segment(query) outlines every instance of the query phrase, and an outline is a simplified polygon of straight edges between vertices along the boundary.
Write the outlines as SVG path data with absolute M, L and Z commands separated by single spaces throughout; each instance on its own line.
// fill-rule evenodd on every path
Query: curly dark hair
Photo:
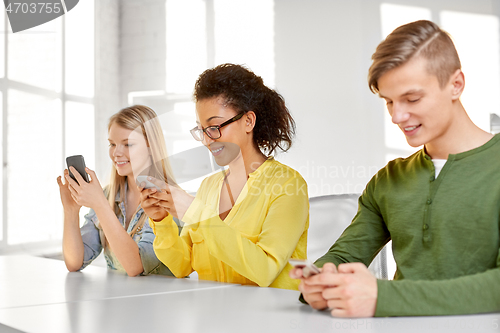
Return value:
M 229 106 L 238 112 L 253 111 L 256 115 L 256 122 L 253 132 L 253 139 L 255 146 L 268 156 L 276 152 L 277 147 L 282 151 L 286 151 L 292 146 L 292 138 L 295 133 L 295 123 L 285 104 L 284 98 L 274 90 L 264 85 L 262 78 L 243 66 L 234 64 L 222 64 L 202 73 L 197 80 L 194 89 L 195 102 L 211 98 L 223 98 L 225 106 Z

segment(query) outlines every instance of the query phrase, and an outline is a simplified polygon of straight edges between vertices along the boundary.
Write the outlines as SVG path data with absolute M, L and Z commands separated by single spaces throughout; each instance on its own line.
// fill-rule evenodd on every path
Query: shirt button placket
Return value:
M 426 217 L 422 228 L 423 230 L 423 238 L 424 242 L 426 242 L 430 241 L 429 224 L 426 222 L 430 221 L 430 206 L 432 203 L 432 199 L 430 198 L 428 198 L 426 202 L 426 207 L 425 211 Z

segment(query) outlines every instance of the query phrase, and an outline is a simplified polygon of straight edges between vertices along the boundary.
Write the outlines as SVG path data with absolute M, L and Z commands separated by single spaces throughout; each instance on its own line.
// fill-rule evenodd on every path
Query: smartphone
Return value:
M 313 275 L 320 273 L 320 269 L 312 262 L 310 260 L 304 259 L 289 259 L 289 263 L 296 268 L 301 268 L 303 271 L 303 275 L 306 279 L 307 278 Z
M 69 169 L 69 166 L 73 166 L 80 174 L 84 180 L 88 183 L 90 181 L 89 176 L 86 172 L 85 169 L 85 164 L 84 159 L 82 155 L 73 155 L 75 156 L 70 156 L 66 158 L 66 161 L 70 177 L 78 183 L 78 181 L 77 180 Z
M 148 176 L 146 175 L 139 175 L 137 178 L 136 182 L 138 186 L 143 182 L 145 183 L 145 184 L 144 188 L 147 189 L 151 188 L 155 188 L 159 191 L 163 190 L 158 186 L 147 180 Z

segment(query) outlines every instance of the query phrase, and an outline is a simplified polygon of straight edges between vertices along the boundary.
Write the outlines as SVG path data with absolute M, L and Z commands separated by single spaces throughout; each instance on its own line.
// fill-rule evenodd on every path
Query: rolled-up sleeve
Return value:
M 80 270 L 84 269 L 87 266 L 95 259 L 98 257 L 102 250 L 102 245 L 100 239 L 99 231 L 95 224 L 97 217 L 95 212 L 91 208 L 89 213 L 85 215 L 85 221 L 83 225 L 80 229 L 81 234 L 84 247 L 84 255 L 83 264 Z

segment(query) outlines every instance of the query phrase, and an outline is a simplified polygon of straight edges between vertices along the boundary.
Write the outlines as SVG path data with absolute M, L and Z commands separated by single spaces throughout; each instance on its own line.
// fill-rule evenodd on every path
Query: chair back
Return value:
M 326 253 L 352 221 L 357 212 L 359 194 L 335 194 L 309 198 L 310 208 L 310 222 L 308 232 L 307 255 L 310 260 L 314 261 Z M 383 279 L 387 279 L 387 270 L 386 247 L 384 247 L 370 264 L 369 269 L 377 278 Z

